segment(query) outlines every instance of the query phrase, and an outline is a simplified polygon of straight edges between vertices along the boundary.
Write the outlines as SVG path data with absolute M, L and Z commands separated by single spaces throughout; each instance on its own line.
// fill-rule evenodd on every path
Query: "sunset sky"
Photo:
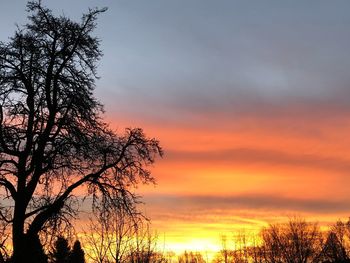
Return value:
M 165 240 L 167 248 L 179 251 L 183 249 L 214 250 L 220 246 L 220 235 L 240 230 L 255 231 L 268 223 L 284 220 L 291 216 L 299 215 L 326 225 L 338 219 L 350 217 L 350 29 L 350 0 L 273 1 L 141 0 L 137 1 L 115 0 L 42 0 L 43 4 L 62 14 L 78 19 L 89 7 L 109 7 L 108 11 L 99 17 L 96 35 L 100 38 L 104 56 L 98 68 L 100 78 L 97 82 L 96 95 L 105 106 L 105 120 L 121 133 L 125 127 L 142 127 L 149 136 L 158 138 L 165 151 L 164 159 L 157 161 L 152 171 L 157 180 L 157 186 L 139 187 L 138 192 L 144 196 L 145 205 L 140 208 L 152 221 L 152 225 Z M 2 0 L 0 11 L 0 40 L 5 41 L 14 33 L 16 23 L 23 24 L 26 17 L 24 0 Z

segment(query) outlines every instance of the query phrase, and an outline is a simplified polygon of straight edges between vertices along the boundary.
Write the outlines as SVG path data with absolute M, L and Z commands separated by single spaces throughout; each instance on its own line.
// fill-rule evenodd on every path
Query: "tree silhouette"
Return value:
M 271 262 L 303 263 L 304 262 L 320 262 L 317 259 L 322 249 L 322 240 L 320 231 L 317 223 L 306 222 L 304 219 L 296 217 L 297 218 L 291 218 L 288 223 L 282 224 L 272 224 L 268 227 L 262 230 L 261 236 L 262 238 L 262 249 L 264 261 Z
M 157 246 L 158 238 L 157 234 L 150 229 L 150 222 L 141 215 L 131 215 L 121 208 L 116 207 L 114 211 L 110 211 L 107 213 L 101 213 L 90 219 L 89 231 L 85 232 L 84 243 L 89 249 L 87 252 L 87 257 L 93 262 L 101 263 L 116 262 L 120 263 L 125 262 L 133 263 L 134 262 L 140 262 L 144 263 L 151 262 L 164 262 L 165 258 L 163 254 L 158 251 Z
M 93 9 L 84 15 L 79 23 L 64 16 L 54 16 L 50 10 L 42 6 L 39 2 L 28 2 L 29 21 L 22 29 L 18 29 L 8 43 L 0 43 L 0 187 L 6 191 L 4 197 L 12 200 L 12 204 L 0 206 L 0 219 L 12 225 L 13 263 L 25 262 L 30 254 L 28 242 L 46 228 L 65 222 L 79 210 L 74 204 L 74 195 L 79 187 L 93 198 L 93 206 L 103 205 L 104 210 L 117 205 L 122 205 L 129 211 L 134 210 L 137 197 L 130 191 L 131 187 L 141 182 L 146 183 L 154 180 L 147 168 L 162 152 L 157 140 L 146 137 L 141 129 L 127 129 L 124 135 L 117 135 L 101 119 L 102 105 L 93 97 L 96 75 L 96 63 L 100 58 L 99 40 L 92 35 L 98 14 L 106 9 Z
M 330 229 L 328 232 L 327 237 L 325 241 L 319 258 L 324 262 L 337 262 L 341 263 L 350 262 L 350 221 L 345 222 L 338 220 Z
M 189 252 L 186 251 L 178 257 L 178 262 L 181 263 L 205 263 L 205 259 L 204 261 L 202 254 L 199 252 L 193 252 L 191 251 Z
M 68 243 L 67 239 L 66 239 L 63 237 L 58 237 L 55 243 L 53 252 L 52 253 L 52 262 L 55 263 L 67 263 L 71 252 Z
M 85 254 L 83 250 L 79 241 L 77 240 L 76 240 L 70 253 L 68 262 L 71 263 L 85 263 Z
M 27 246 L 28 244 L 27 250 L 31 252 L 30 256 L 25 260 L 25 262 L 30 263 L 46 263 L 48 262 L 48 258 L 46 254 L 45 253 L 39 238 L 36 234 L 35 236 L 25 236 L 25 237 L 27 240 Z

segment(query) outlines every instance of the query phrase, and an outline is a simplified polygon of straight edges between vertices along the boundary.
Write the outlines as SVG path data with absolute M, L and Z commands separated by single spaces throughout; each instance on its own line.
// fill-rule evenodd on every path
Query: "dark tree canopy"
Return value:
M 66 239 L 63 237 L 58 237 L 55 243 L 54 249 L 52 253 L 52 262 L 55 263 L 67 263 L 71 252 L 68 243 L 67 239 Z
M 30 256 L 28 256 L 25 262 L 28 263 L 48 263 L 48 258 L 44 251 L 43 247 L 37 234 L 33 236 L 25 236 L 25 237 L 27 240 L 27 250 L 30 251 Z
M 71 263 L 85 263 L 85 254 L 83 250 L 79 241 L 77 240 L 76 240 L 70 253 L 69 260 L 68 262 Z
M 71 250 L 67 239 L 61 236 L 59 236 L 55 242 L 53 250 L 51 253 L 51 261 L 49 262 L 56 263 L 85 263 L 85 254 L 81 246 L 80 241 L 76 240 Z
M 132 214 L 136 198 L 129 188 L 141 182 L 146 183 L 154 180 L 147 168 L 162 152 L 157 140 L 146 137 L 141 129 L 127 129 L 123 135 L 118 135 L 103 122 L 101 115 L 103 108 L 93 95 L 96 77 L 96 65 L 102 54 L 99 48 L 99 40 L 91 34 L 96 26 L 96 16 L 106 9 L 93 9 L 84 15 L 79 23 L 64 16 L 56 16 L 38 2 L 29 2 L 27 7 L 30 14 L 28 23 L 16 31 L 13 37 L 6 43 L 0 43 L 0 185 L 2 189 L 3 197 L 11 200 L 11 204 L 4 203 L 0 206 L 1 220 L 6 222 L 12 227 L 13 255 L 13 262 L 24 262 L 26 243 L 24 236 L 32 237 L 51 226 L 57 226 L 78 211 L 78 206 L 74 205 L 74 194 L 78 188 L 85 190 L 87 195 L 92 196 L 94 205 L 104 209 L 114 206 L 125 206 Z

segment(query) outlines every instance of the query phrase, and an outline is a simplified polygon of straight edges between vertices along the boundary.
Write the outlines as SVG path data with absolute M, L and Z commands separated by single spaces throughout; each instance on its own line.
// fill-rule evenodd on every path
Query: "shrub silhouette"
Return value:
M 55 263 L 68 263 L 69 258 L 71 253 L 70 248 L 68 244 L 68 240 L 63 237 L 58 237 L 55 243 L 53 252 L 52 253 L 52 262 Z
M 76 240 L 71 251 L 70 252 L 69 258 L 68 262 L 71 263 L 85 263 L 85 254 L 83 250 L 79 241 L 77 240 Z

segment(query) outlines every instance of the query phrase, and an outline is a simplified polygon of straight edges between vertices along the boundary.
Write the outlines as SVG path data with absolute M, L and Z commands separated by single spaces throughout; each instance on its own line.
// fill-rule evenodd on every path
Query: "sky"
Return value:
M 350 150 L 350 60 L 349 1 L 302 1 L 264 1 L 152 0 L 146 1 L 98 0 L 42 0 L 43 4 L 51 8 L 58 14 L 64 14 L 76 19 L 90 7 L 108 7 L 108 11 L 100 16 L 95 34 L 100 38 L 104 56 L 99 63 L 96 96 L 105 106 L 105 119 L 115 129 L 122 132 L 125 127 L 142 127 L 149 136 L 158 138 L 165 151 L 164 158 L 157 161 L 152 170 L 157 180 L 157 186 L 140 187 L 138 191 L 144 196 L 145 205 L 140 208 L 152 221 L 153 226 L 165 239 L 170 249 L 218 249 L 221 234 L 235 233 L 239 230 L 256 231 L 269 223 L 284 220 L 297 214 L 325 225 L 350 215 Z M 14 33 L 16 23 L 23 24 L 26 17 L 24 0 L 2 0 L 0 4 L 0 40 L 5 41 Z

